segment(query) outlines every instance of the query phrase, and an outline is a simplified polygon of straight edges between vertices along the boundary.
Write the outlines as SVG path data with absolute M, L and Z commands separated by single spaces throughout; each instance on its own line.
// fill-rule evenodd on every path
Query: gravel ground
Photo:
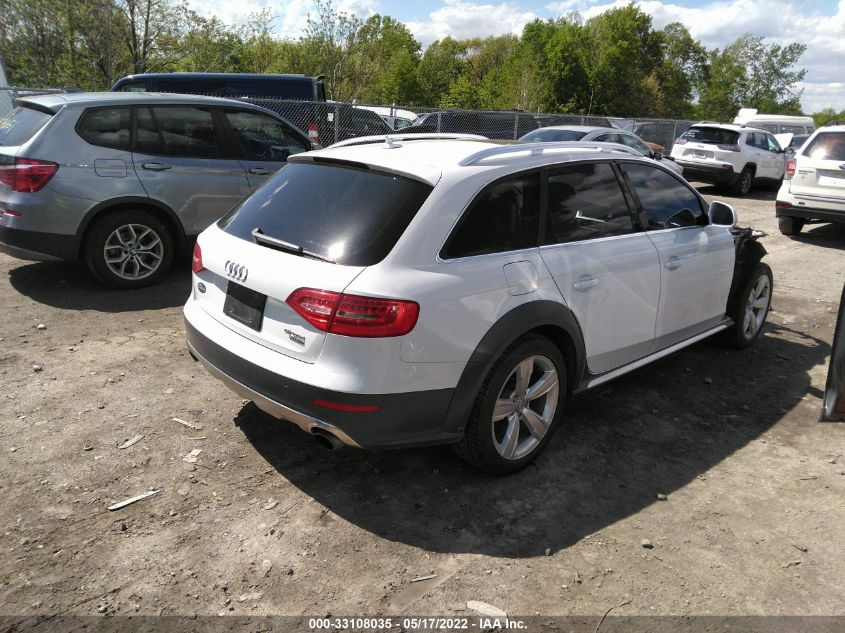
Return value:
M 613 606 L 618 615 L 845 615 L 845 426 L 817 422 L 843 274 L 845 227 L 811 226 L 796 240 L 779 235 L 773 215 L 774 192 L 762 191 L 735 201 L 743 224 L 762 228 L 775 278 L 774 308 L 763 336 L 753 349 L 735 353 L 709 340 L 576 398 L 568 406 L 565 422 L 542 457 L 524 472 L 508 478 L 491 478 L 470 469 L 443 447 L 391 452 L 327 451 L 292 425 L 274 420 L 226 390 L 191 359 L 185 348 L 180 309 L 191 281 L 182 271 L 161 285 L 138 292 L 104 291 L 79 267 L 18 261 L 0 254 L 0 533 L 0 614 L 32 616 L 119 614 L 211 615 L 332 614 L 468 614 L 466 601 L 479 599 L 513 614 L 601 615 Z M 156 495 L 112 513 L 106 506 L 153 489 Z M 125 449 L 119 446 L 139 434 L 143 438 Z M 708 198 L 719 192 L 702 186 Z

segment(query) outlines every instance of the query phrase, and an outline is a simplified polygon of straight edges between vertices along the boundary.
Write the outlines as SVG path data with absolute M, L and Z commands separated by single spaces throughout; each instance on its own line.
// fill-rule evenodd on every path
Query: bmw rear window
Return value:
M 733 145 L 738 144 L 739 133 L 735 131 L 712 127 L 691 127 L 680 138 L 695 142 L 722 145 Z
M 4 117 L 0 118 L 0 146 L 14 146 L 21 145 L 29 141 L 50 119 L 51 115 L 45 112 L 25 107 L 16 107 Z
M 389 253 L 433 189 L 430 185 L 404 177 L 347 164 L 302 162 L 288 164 L 254 194 L 219 221 L 218 225 L 227 233 L 253 242 L 253 231 L 258 228 L 265 236 L 294 245 L 340 264 L 356 266 L 366 266 L 378 263 Z

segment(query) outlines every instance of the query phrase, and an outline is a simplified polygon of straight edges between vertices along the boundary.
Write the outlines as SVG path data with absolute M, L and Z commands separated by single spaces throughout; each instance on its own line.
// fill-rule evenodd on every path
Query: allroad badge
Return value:
M 248 271 L 247 267 L 230 260 L 225 263 L 225 271 L 227 276 L 242 283 L 246 281 L 248 277 Z

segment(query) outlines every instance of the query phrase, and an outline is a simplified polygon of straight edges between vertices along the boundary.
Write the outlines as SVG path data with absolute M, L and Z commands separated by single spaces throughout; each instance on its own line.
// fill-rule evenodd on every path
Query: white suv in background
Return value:
M 845 223 L 845 126 L 828 126 L 817 131 L 807 140 L 794 157 L 788 161 L 784 181 L 777 195 L 776 212 L 780 231 L 785 235 L 797 235 L 807 222 L 826 222 Z
M 735 195 L 746 195 L 754 184 L 763 183 L 778 184 L 783 177 L 787 158 L 785 148 L 791 139 L 791 134 L 780 135 L 778 139 L 766 130 L 730 124 L 703 122 L 691 127 L 675 141 L 670 156 L 683 168 L 685 177 L 689 180 L 729 186 Z
M 571 396 L 721 331 L 738 347 L 749 346 L 761 332 L 772 294 L 772 272 L 761 260 L 765 252 L 748 229 L 736 229 L 734 209 L 717 201 L 710 205 L 680 177 L 660 164 L 609 143 L 545 143 L 501 145 L 470 135 L 400 135 L 348 140 L 328 149 L 289 157 L 289 164 L 256 193 L 199 236 L 194 255 L 192 292 L 184 308 L 189 351 L 216 377 L 272 415 L 292 421 L 327 444 L 371 448 L 453 443 L 463 459 L 490 471 L 507 474 L 525 466 L 544 448 L 561 418 L 564 403 Z

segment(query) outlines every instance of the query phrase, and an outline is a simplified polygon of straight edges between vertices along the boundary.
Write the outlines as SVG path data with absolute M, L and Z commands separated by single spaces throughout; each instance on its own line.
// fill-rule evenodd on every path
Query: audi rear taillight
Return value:
M 291 293 L 286 302 L 298 314 L 317 329 L 328 333 L 354 337 L 385 337 L 400 336 L 408 333 L 414 328 L 419 314 L 419 306 L 416 302 L 394 299 L 385 299 L 361 296 L 308 288 L 300 288 Z
M 193 273 L 198 273 L 205 270 L 202 259 L 202 254 L 201 249 L 198 243 L 195 243 L 193 251 L 192 260 L 192 264 L 191 268 Z
M 14 164 L 0 165 L 0 184 L 6 185 L 14 191 L 29 193 L 38 191 L 46 185 L 59 168 L 58 164 L 48 161 L 20 158 L 16 158 Z
M 741 150 L 738 144 L 717 144 L 717 148 L 724 151 L 740 152 Z
M 312 142 L 319 143 L 319 134 L 317 126 L 315 123 L 309 123 L 307 127 L 307 135 Z
M 789 179 L 793 177 L 795 174 L 797 166 L 797 159 L 789 159 L 786 164 L 785 171 L 785 178 Z

